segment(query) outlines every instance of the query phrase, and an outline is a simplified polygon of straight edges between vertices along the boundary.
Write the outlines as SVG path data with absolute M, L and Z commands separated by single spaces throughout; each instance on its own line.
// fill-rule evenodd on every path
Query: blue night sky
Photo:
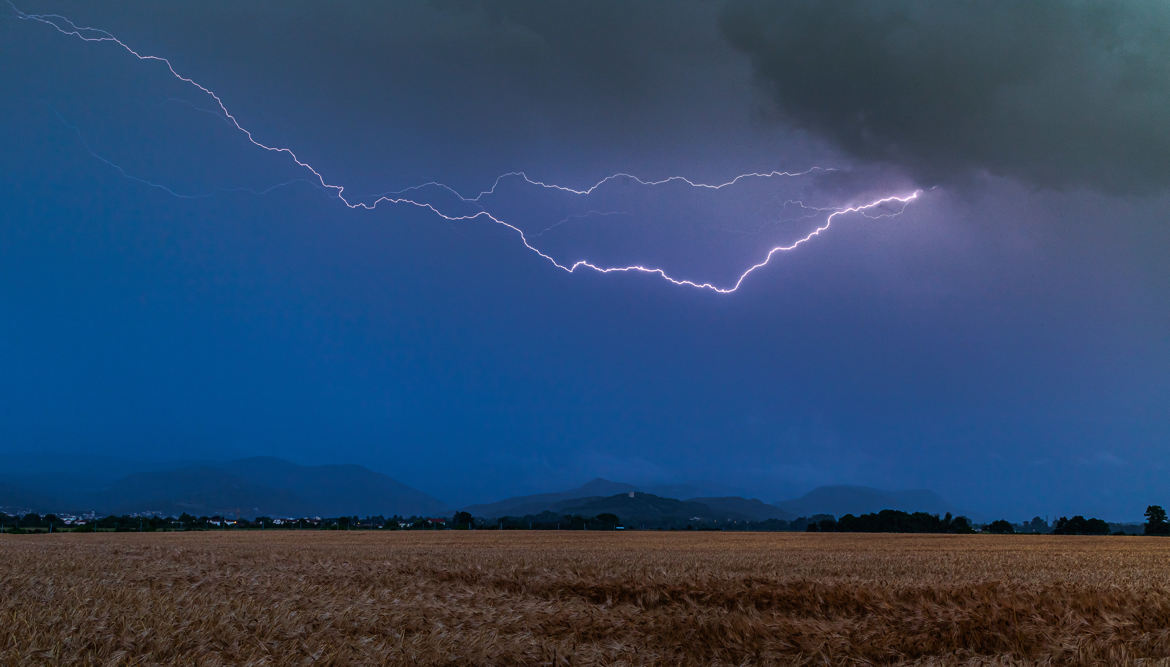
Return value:
M 546 182 L 584 188 L 615 172 L 720 184 L 742 173 L 834 167 L 802 176 L 749 179 L 720 190 L 614 181 L 586 197 L 506 179 L 482 204 L 560 261 L 659 265 L 675 276 L 727 285 L 769 250 L 812 232 L 832 210 L 922 189 L 911 205 L 837 217 L 831 229 L 751 274 L 732 295 L 673 285 L 654 275 L 562 271 L 525 248 L 515 232 L 481 219 L 453 223 L 412 205 L 352 211 L 286 156 L 252 146 L 205 94 L 109 42 L 85 42 L 0 6 L 0 455 L 43 450 L 165 463 L 270 454 L 305 463 L 359 462 L 454 504 L 563 488 L 599 476 L 637 483 L 683 483 L 775 501 L 830 483 L 932 489 L 975 515 L 1082 514 L 1133 520 L 1151 503 L 1170 504 L 1170 45 L 1170 12 L 1163 3 L 884 3 L 880 4 L 435 2 L 370 7 L 367 3 L 16 3 L 22 12 L 66 15 L 78 25 L 100 27 L 214 90 L 261 143 L 292 148 L 354 202 L 434 180 L 473 196 L 513 169 Z M 476 207 L 432 186 L 411 194 L 457 216 Z

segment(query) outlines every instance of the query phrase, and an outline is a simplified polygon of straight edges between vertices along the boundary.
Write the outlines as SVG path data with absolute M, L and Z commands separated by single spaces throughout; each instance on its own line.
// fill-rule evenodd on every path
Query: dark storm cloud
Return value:
M 722 49 L 711 26 L 716 19 L 716 6 L 692 1 L 632 3 L 608 0 L 587 3 L 538 0 L 516 0 L 504 3 L 479 0 L 435 0 L 431 5 L 436 21 L 475 27 L 477 42 L 495 44 L 497 62 L 522 76 L 538 75 L 546 81 L 568 82 L 600 92 L 636 95 L 644 94 L 666 67 L 670 67 L 689 52 Z
M 925 183 L 945 182 L 983 171 L 1040 186 L 1059 188 L 1082 186 L 1110 192 L 1158 191 L 1170 184 L 1170 4 L 1162 2 L 932 2 L 912 1 L 806 3 L 735 0 L 723 10 L 722 29 L 731 43 L 749 55 L 761 80 L 771 87 L 781 110 L 790 120 L 824 136 L 863 159 L 898 163 Z
M 710 180 L 749 169 L 804 168 L 814 161 L 797 150 L 780 150 L 783 133 L 754 121 L 753 112 L 768 102 L 753 83 L 747 59 L 727 43 L 718 26 L 720 4 L 689 0 L 631 3 L 603 0 L 597 2 L 436 0 L 424 3 L 395 3 L 372 9 L 362 2 L 227 5 L 221 12 L 206 12 L 183 4 L 111 18 L 108 11 L 58 10 L 79 20 L 106 26 L 145 51 L 166 54 L 202 77 L 214 73 L 217 90 L 246 117 L 273 123 L 275 100 L 289 100 L 281 136 L 315 155 L 328 155 L 344 144 L 381 161 L 375 173 L 352 174 L 354 189 L 372 192 L 411 184 L 421 175 L 478 187 L 499 172 L 521 168 L 563 181 L 586 182 L 618 169 L 658 175 L 699 163 Z M 321 127 L 323 118 L 332 121 L 328 136 L 306 137 L 305 127 Z M 345 128 L 377 123 L 378 132 L 347 136 Z M 754 159 L 744 160 L 741 146 L 755 147 Z M 140 15 L 150 13 L 153 25 L 142 28 Z M 220 43 L 206 44 L 206 34 L 221 35 Z M 398 171 L 408 153 L 415 162 Z M 455 154 L 472 156 L 456 164 Z M 764 129 L 771 144 L 758 140 Z

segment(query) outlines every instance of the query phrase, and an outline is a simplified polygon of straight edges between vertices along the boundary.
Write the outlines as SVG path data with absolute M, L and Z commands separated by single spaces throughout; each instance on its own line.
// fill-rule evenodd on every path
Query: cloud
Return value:
M 726 49 L 710 26 L 717 16 L 713 6 L 694 0 L 656 0 L 634 4 L 620 0 L 597 0 L 586 5 L 568 0 L 514 0 L 504 3 L 481 0 L 433 0 L 435 25 L 464 25 L 478 43 L 493 44 L 492 58 L 524 76 L 544 78 L 539 84 L 566 83 L 606 94 L 642 95 L 663 75 L 662 68 L 684 66 L 678 62 L 697 50 L 708 56 L 712 50 Z M 663 14 L 673 18 L 662 22 Z
M 724 8 L 720 26 L 731 44 L 749 56 L 759 80 L 771 89 L 782 113 L 792 122 L 823 136 L 862 159 L 899 164 L 924 184 L 946 183 L 984 172 L 1011 178 L 1036 186 L 1060 189 L 1082 187 L 1113 193 L 1153 192 L 1170 184 L 1170 3 L 1072 0 L 1064 2 L 931 2 L 906 0 L 778 3 L 759 0 L 733 0 Z

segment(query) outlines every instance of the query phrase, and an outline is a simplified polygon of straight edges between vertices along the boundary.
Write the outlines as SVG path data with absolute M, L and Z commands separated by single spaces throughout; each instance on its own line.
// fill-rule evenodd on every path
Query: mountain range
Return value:
M 357 465 L 304 466 L 270 456 L 211 463 L 200 463 L 114 475 L 109 464 L 87 484 L 81 470 L 64 471 L 56 476 L 41 471 L 20 476 L 0 475 L 0 508 L 23 508 L 38 511 L 94 511 L 113 514 L 151 512 L 172 515 L 274 516 L 278 517 L 362 515 L 447 516 L 456 508 L 379 472 Z M 695 488 L 687 486 L 641 486 L 598 478 L 564 491 L 513 497 L 490 503 L 460 508 L 480 518 L 520 517 L 548 513 L 588 516 L 611 512 L 627 522 L 676 523 L 695 517 L 717 521 L 790 520 L 801 516 L 859 514 L 887 509 L 941 513 L 953 510 L 943 498 L 928 490 L 889 491 L 859 486 L 822 486 L 796 499 L 767 503 L 757 499 L 734 496 L 668 497 Z
M 798 498 L 769 504 L 757 499 L 734 496 L 712 497 L 695 497 L 677 500 L 652 493 L 656 489 L 596 478 L 579 487 L 566 491 L 513 497 L 492 503 L 468 506 L 463 509 L 475 516 L 487 518 L 517 517 L 545 512 L 591 516 L 604 512 L 614 513 L 623 519 L 676 520 L 695 516 L 716 520 L 761 521 L 769 519 L 788 520 L 820 514 L 839 516 L 849 513 L 856 515 L 888 509 L 942 513 L 952 510 L 946 501 L 933 492 L 925 490 L 887 491 L 870 487 L 841 485 L 819 487 Z
M 829 514 L 839 517 L 848 513 L 857 515 L 891 509 L 913 512 L 918 511 L 941 514 L 954 510 L 947 501 L 934 492 L 927 490 L 888 491 L 862 486 L 835 485 L 818 487 L 798 498 L 777 503 L 780 508 L 793 515 L 800 516 L 810 516 L 818 513 Z
M 537 494 L 513 497 L 490 503 L 467 506 L 462 509 L 475 516 L 494 518 L 505 516 L 521 516 L 553 510 L 566 501 L 597 497 L 604 497 L 636 491 L 637 487 L 633 485 L 596 478 L 579 487 L 559 492 Z
M 279 517 L 364 515 L 446 516 L 451 510 L 445 503 L 382 474 L 357 465 L 301 466 L 278 458 L 258 457 L 216 463 L 196 464 L 170 469 L 131 473 L 92 489 L 71 490 L 58 487 L 37 497 L 11 480 L 0 481 L 0 506 L 39 508 L 43 511 L 88 510 L 114 514 L 142 512 L 155 512 L 176 516 L 184 512 L 194 515 L 255 516 L 265 515 Z

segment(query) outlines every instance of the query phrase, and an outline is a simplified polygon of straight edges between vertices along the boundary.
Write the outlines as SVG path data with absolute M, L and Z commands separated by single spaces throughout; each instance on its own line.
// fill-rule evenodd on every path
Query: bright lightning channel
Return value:
M 431 182 L 379 197 L 369 203 L 345 197 L 345 186 L 329 183 L 319 171 L 289 148 L 269 145 L 258 140 L 251 131 L 242 125 L 213 90 L 179 72 L 167 58 L 140 53 L 106 30 L 77 25 L 67 17 L 54 14 L 33 14 L 24 12 L 8 1 L 20 19 L 42 23 L 65 35 L 87 42 L 110 42 L 141 61 L 161 62 L 174 78 L 197 89 L 213 100 L 225 119 L 253 145 L 265 151 L 287 155 L 296 165 L 310 173 L 323 188 L 333 191 L 338 199 L 349 209 L 373 210 L 380 204 L 403 205 L 426 209 L 444 220 L 454 222 L 484 219 L 515 232 L 525 248 L 562 271 L 573 274 L 579 269 L 588 269 L 598 273 L 638 273 L 654 275 L 672 284 L 725 294 L 736 292 L 749 275 L 768 265 L 775 255 L 793 250 L 819 236 L 829 229 L 836 218 L 855 213 L 869 217 L 889 217 L 901 214 L 909 204 L 923 195 L 921 189 L 902 195 L 888 195 L 863 204 L 832 210 L 822 224 L 806 235 L 788 244 L 771 247 L 760 261 L 746 268 L 732 284 L 723 286 L 674 277 L 661 268 L 641 265 L 603 266 L 584 259 L 571 263 L 563 263 L 533 245 L 523 230 L 485 210 L 466 215 L 447 215 L 432 204 L 397 195 L 427 187 L 443 188 L 463 201 L 478 203 L 481 199 L 494 193 L 501 181 L 508 178 L 520 178 L 530 185 L 585 197 L 606 183 L 619 179 L 628 179 L 645 186 L 681 183 L 694 188 L 720 190 L 746 179 L 804 176 L 811 173 L 834 171 L 829 168 L 815 167 L 799 172 L 777 171 L 744 173 L 724 182 L 712 184 L 697 182 L 681 176 L 672 176 L 658 180 L 646 180 L 624 172 L 612 174 L 582 190 L 532 179 L 525 172 L 508 172 L 497 177 L 491 188 L 469 198 L 443 183 Z M 887 207 L 897 205 L 896 211 L 888 212 Z M 150 186 L 163 187 L 148 181 Z

